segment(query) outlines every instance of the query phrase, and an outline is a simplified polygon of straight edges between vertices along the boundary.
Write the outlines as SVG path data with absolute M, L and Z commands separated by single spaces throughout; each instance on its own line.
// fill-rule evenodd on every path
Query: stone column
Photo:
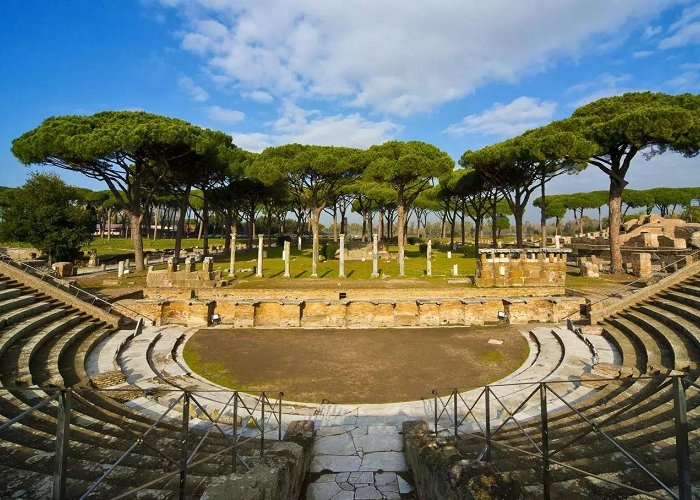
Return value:
M 130 267 L 130 259 L 126 259 L 124 262 L 124 269 L 129 269 Z
M 118 262 L 117 275 L 118 277 L 122 277 L 124 273 L 124 261 L 120 261 Z
M 339 234 L 339 253 L 340 251 L 339 260 L 339 277 L 344 278 L 345 276 L 345 272 L 344 268 L 345 264 L 345 234 Z
M 257 266 L 257 270 L 256 277 L 263 277 L 263 259 L 264 235 L 259 233 L 258 238 L 258 253 Z
M 301 251 L 302 249 L 302 240 L 301 236 L 298 236 L 298 240 L 297 244 L 298 248 L 298 251 Z
M 378 266 L 378 235 L 373 233 L 372 262 L 373 262 L 372 267 L 372 272 L 371 277 L 375 278 L 379 277 Z
M 432 244 L 431 240 L 428 240 L 427 244 L 426 255 L 426 275 L 431 277 L 432 273 L 432 261 L 431 263 L 432 255 Z
M 457 277 L 458 275 L 459 277 L 458 264 L 454 264 L 456 265 L 453 265 L 453 276 Z
M 290 255 L 291 241 L 284 241 L 284 251 L 283 249 L 284 256 L 284 277 L 290 277 Z
M 236 228 L 232 226 L 231 233 L 230 253 L 230 257 L 229 276 L 231 277 L 235 277 L 235 268 L 236 246 Z

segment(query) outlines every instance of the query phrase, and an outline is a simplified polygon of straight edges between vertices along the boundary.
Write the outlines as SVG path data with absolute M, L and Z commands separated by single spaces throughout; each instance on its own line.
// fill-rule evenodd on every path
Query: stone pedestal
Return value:
M 651 276 L 653 274 L 652 270 L 651 261 L 651 253 L 635 253 L 631 255 L 632 259 L 632 264 L 633 272 L 635 276 L 643 278 Z
M 291 242 L 289 241 L 285 241 L 284 244 L 284 251 L 283 249 L 284 257 L 284 277 L 290 277 L 290 252 Z
M 176 263 L 174 258 L 168 258 L 167 261 L 167 265 L 166 267 L 167 271 L 171 272 L 175 272 L 177 269 Z
M 454 277 L 455 277 L 459 276 L 458 265 L 456 264 L 454 265 L 453 266 L 452 273 Z
M 431 277 L 432 273 L 432 244 L 431 240 L 428 240 L 427 244 L 426 255 L 426 275 Z
M 98 266 L 97 252 L 96 249 L 91 249 L 89 252 L 89 260 L 87 266 L 90 268 L 94 268 Z
M 56 272 L 59 277 L 71 277 L 73 274 L 73 264 L 70 262 L 57 262 L 52 265 L 52 267 Z
M 378 266 L 378 235 L 374 233 L 373 237 L 372 258 L 372 272 L 371 277 L 375 278 L 379 277 Z
M 125 259 L 124 264 L 124 268 L 129 270 L 131 262 L 130 259 Z
M 118 277 L 122 277 L 124 273 L 125 265 L 124 261 L 119 261 L 118 264 L 117 271 L 117 275 Z
M 257 266 L 257 270 L 256 277 L 263 277 L 263 269 L 264 235 L 260 234 L 258 237 L 258 253 Z
M 298 250 L 301 251 L 302 249 L 302 240 L 301 236 L 298 236 L 297 247 L 298 245 Z
M 339 238 L 339 272 L 338 277 L 345 278 L 345 272 L 344 268 L 345 262 L 345 235 L 340 233 Z
M 213 272 L 214 268 L 214 262 L 212 257 L 205 257 L 203 260 L 203 266 L 202 270 L 208 273 Z
M 195 260 L 189 257 L 185 259 L 184 264 L 184 271 L 189 272 L 194 272 L 195 270 Z

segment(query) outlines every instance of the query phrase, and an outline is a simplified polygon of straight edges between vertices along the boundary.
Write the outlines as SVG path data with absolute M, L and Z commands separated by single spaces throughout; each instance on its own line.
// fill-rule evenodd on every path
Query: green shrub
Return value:
M 475 258 L 477 257 L 476 248 L 472 245 L 466 245 L 463 247 L 463 251 L 464 257 L 471 258 Z
M 335 259 L 335 254 L 338 249 L 339 248 L 337 244 L 330 242 L 326 242 L 328 243 L 323 243 L 320 254 L 323 255 L 326 260 Z
M 285 235 L 279 235 L 276 240 L 278 248 L 279 247 L 283 247 L 285 241 L 287 241 L 291 242 L 292 240 L 291 236 Z

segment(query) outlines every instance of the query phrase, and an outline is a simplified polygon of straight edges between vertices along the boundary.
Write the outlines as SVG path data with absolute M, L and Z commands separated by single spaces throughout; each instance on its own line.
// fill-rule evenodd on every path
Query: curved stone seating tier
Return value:
M 96 344 L 114 333 L 103 323 L 71 307 L 21 287 L 21 294 L 5 292 L 20 284 L 2 278 L 3 303 L 0 326 L 0 382 L 10 390 L 0 390 L 0 423 L 19 415 L 46 397 L 46 393 L 38 389 L 12 389 L 19 382 L 26 385 L 33 383 L 64 385 L 86 380 L 85 358 Z M 130 409 L 107 393 L 85 392 L 82 397 L 75 393 L 72 403 L 67 494 L 74 498 L 105 472 L 105 466 L 115 462 L 153 422 L 146 415 Z M 8 475 L 0 483 L 0 496 L 21 496 L 35 498 L 51 496 L 52 476 L 46 472 L 52 470 L 55 447 L 57 408 L 53 402 L 28 415 L 3 432 L 0 441 L 0 470 Z M 110 497 L 155 478 L 173 466 L 159 454 L 163 453 L 176 463 L 179 458 L 180 421 L 173 425 L 163 422 L 148 437 L 159 451 L 141 445 L 116 468 L 96 493 L 97 497 Z M 222 454 L 206 463 L 192 468 L 189 475 L 192 495 L 204 483 L 206 477 L 219 475 L 230 469 L 230 454 Z M 177 485 L 177 476 L 144 491 L 138 496 L 145 498 L 161 498 L 171 496 Z M 220 436 L 211 436 L 201 449 L 199 457 L 206 457 L 221 452 L 229 443 Z M 190 438 L 190 450 L 198 443 L 197 429 L 193 429 Z M 32 300 L 16 300 L 26 296 Z

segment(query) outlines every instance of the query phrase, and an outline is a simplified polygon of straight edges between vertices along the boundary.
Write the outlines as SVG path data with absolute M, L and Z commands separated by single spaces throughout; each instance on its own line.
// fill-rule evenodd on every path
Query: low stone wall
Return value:
M 403 423 L 404 453 L 409 467 L 412 473 L 418 498 L 427 500 L 432 499 L 449 500 L 481 498 L 519 499 L 524 496 L 519 484 L 506 473 L 498 473 L 487 463 L 474 460 L 465 460 L 457 448 L 451 443 L 431 435 L 425 421 L 407 421 Z
M 312 421 L 292 421 L 289 425 L 283 442 L 273 442 L 265 452 L 265 456 L 246 457 L 247 463 L 252 466 L 249 471 L 235 473 L 215 479 L 209 484 L 201 498 L 213 500 L 235 499 L 280 500 L 299 499 L 304 481 L 308 471 L 312 456 L 314 424 Z
M 350 300 L 243 300 L 221 299 L 216 301 L 176 299 L 166 300 L 130 300 L 121 302 L 130 308 L 157 320 L 156 324 L 178 324 L 204 327 L 210 323 L 213 315 L 217 315 L 216 322 L 236 328 L 269 327 L 298 328 L 362 328 L 460 326 L 494 324 L 504 319 L 513 324 L 537 322 L 559 322 L 565 319 L 579 319 L 580 305 L 585 303 L 585 299 L 577 297 L 535 298 L 484 298 L 475 299 L 446 298 L 415 300 L 364 299 Z
M 340 292 L 346 293 L 346 299 L 411 299 L 420 300 L 433 297 L 467 299 L 502 298 L 506 292 L 503 288 L 479 288 L 457 285 L 445 287 L 416 286 L 411 288 L 391 287 L 384 287 L 382 282 L 378 281 L 376 287 L 369 288 L 355 287 L 352 281 L 337 280 L 330 286 L 316 286 L 312 288 L 301 285 L 296 288 L 239 288 L 235 286 L 220 288 L 144 288 L 144 298 L 155 299 L 192 298 L 217 300 L 221 299 L 236 300 L 337 300 Z M 538 297 L 565 296 L 565 285 L 553 287 L 517 287 L 518 297 Z

